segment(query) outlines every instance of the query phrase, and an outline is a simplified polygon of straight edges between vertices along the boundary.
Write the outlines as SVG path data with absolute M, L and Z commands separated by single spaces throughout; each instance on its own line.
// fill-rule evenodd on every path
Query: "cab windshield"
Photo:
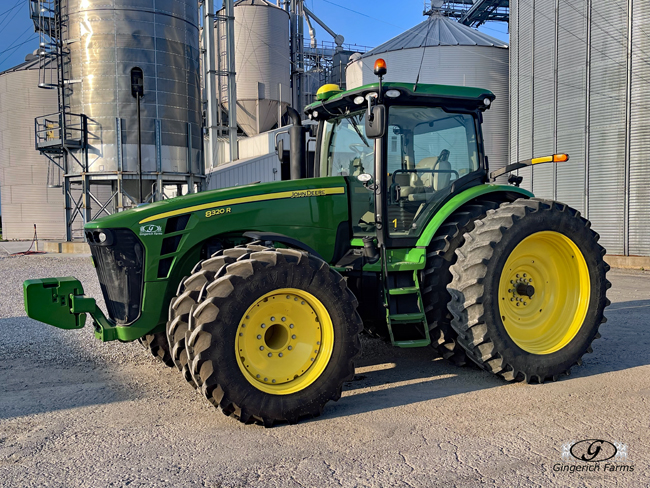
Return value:
M 419 235 L 436 205 L 448 196 L 455 181 L 479 169 L 479 157 L 475 117 L 471 114 L 450 112 L 434 107 L 406 106 L 393 106 L 389 108 L 388 127 L 384 143 L 387 183 L 386 187 L 387 213 L 386 223 L 390 237 L 413 237 Z M 374 141 L 365 136 L 365 109 L 325 121 L 323 128 L 320 161 L 320 176 L 345 176 L 356 177 L 363 173 L 374 175 Z M 351 213 L 354 235 L 363 235 L 375 232 L 374 217 L 375 195 L 357 182 L 356 178 L 351 178 Z
M 366 111 L 362 110 L 335 119 L 331 119 L 325 123 L 321 156 L 321 165 L 320 172 L 321 176 L 357 176 L 363 173 L 374 174 L 374 141 L 365 137 L 365 123 Z

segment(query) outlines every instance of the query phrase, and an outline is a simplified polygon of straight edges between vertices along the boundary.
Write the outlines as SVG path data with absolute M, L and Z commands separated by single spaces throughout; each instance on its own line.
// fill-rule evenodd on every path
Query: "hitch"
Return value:
M 108 319 L 97 305 L 95 299 L 84 295 L 83 287 L 79 281 L 72 277 L 36 279 L 25 281 L 23 285 L 25 309 L 28 316 L 33 319 L 62 329 L 80 329 L 84 327 L 87 313 L 93 318 L 95 337 L 105 342 L 119 339 L 115 325 Z

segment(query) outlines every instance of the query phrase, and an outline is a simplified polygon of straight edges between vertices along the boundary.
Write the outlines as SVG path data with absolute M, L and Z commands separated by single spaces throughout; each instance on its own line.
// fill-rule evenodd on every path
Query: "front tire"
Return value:
M 245 423 L 259 422 L 268 427 L 278 422 L 296 423 L 299 419 L 319 416 L 326 402 L 340 399 L 343 383 L 354 376 L 354 360 L 360 352 L 359 334 L 364 326 L 356 310 L 358 303 L 341 276 L 321 260 L 302 252 L 285 249 L 272 249 L 252 253 L 227 266 L 222 274 L 203 289 L 198 305 L 193 313 L 186 341 L 192 360 L 191 371 L 205 397 L 225 413 Z
M 459 342 L 473 361 L 481 367 L 510 381 L 543 382 L 568 373 L 571 367 L 581 363 L 582 356 L 591 350 L 591 342 L 599 336 L 598 327 L 606 321 L 602 313 L 607 305 L 606 290 L 611 286 L 605 277 L 609 268 L 603 259 L 605 251 L 598 243 L 598 235 L 590 229 L 590 223 L 575 210 L 557 202 L 534 199 L 521 199 L 489 212 L 466 237 L 466 242 L 457 252 L 458 262 L 451 268 L 453 279 L 448 288 L 452 296 L 449 308 L 454 317 L 451 325 L 459 335 Z

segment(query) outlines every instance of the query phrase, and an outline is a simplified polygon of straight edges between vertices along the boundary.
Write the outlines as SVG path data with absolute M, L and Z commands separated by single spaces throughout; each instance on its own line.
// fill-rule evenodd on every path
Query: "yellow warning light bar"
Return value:
M 556 154 L 556 155 L 537 158 L 533 158 L 531 161 L 532 165 L 543 163 L 555 162 L 554 163 L 566 162 L 570 159 L 568 154 Z
M 533 165 L 545 163 L 560 163 L 569 161 L 569 154 L 555 154 L 555 155 L 536 158 L 525 160 L 508 165 L 490 174 L 490 179 L 494 180 L 498 177 L 516 170 Z

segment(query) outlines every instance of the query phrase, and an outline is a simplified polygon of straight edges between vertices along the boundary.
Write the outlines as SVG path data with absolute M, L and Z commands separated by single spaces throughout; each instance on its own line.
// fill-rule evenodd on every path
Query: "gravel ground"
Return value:
M 88 256 L 42 255 L 12 258 L 0 251 L 0 398 L 0 487 L 198 486 L 203 487 L 439 486 L 472 487 L 586 486 L 650 486 L 649 400 L 650 396 L 650 272 L 611 271 L 609 321 L 601 330 L 603 336 L 581 366 L 559 382 L 540 385 L 508 384 L 475 368 L 456 368 L 437 358 L 431 349 L 399 350 L 366 338 L 355 381 L 348 384 L 341 401 L 327 406 L 321 419 L 270 429 L 243 425 L 222 415 L 188 387 L 178 373 L 149 357 L 139 344 L 99 343 L 89 327 L 79 331 L 63 331 L 25 318 L 21 282 L 28 278 L 73 275 L 83 281 L 87 294 L 100 298 L 99 286 Z M 555 472 L 552 467 L 561 463 L 561 445 L 583 439 L 601 439 L 626 443 L 632 472 L 604 472 L 604 462 L 596 472 Z

